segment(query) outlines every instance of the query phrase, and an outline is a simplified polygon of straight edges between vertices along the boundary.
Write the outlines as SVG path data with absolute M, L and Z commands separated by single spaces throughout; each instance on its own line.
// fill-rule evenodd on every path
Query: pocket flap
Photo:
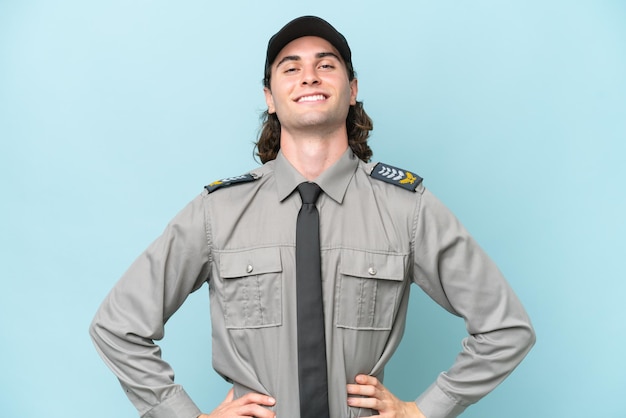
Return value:
M 281 272 L 282 268 L 280 253 L 280 249 L 276 247 L 270 247 L 266 248 L 260 248 L 230 253 L 220 253 L 220 271 L 222 278 L 226 279 L 231 278 L 243 277 L 262 274 Z
M 395 254 L 387 254 L 375 253 L 359 250 L 345 249 L 341 251 L 341 261 L 340 272 L 344 275 L 364 278 L 381 279 L 387 280 L 402 281 L 404 277 L 405 255 Z

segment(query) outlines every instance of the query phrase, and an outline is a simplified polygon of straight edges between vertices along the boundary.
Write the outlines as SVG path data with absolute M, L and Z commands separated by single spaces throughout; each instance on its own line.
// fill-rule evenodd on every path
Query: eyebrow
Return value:
M 282 64 L 285 62 L 290 61 L 300 61 L 301 57 L 297 55 L 291 55 L 283 57 L 276 65 L 276 69 L 277 68 Z M 323 58 L 330 56 L 335 58 L 339 61 L 342 62 L 341 58 L 336 54 L 333 52 L 318 52 L 315 57 L 318 59 Z

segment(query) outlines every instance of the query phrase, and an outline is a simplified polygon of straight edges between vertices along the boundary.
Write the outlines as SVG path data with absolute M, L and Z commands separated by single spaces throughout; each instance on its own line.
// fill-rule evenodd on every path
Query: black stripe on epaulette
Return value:
M 221 188 L 228 187 L 235 184 L 250 182 L 255 180 L 258 178 L 250 174 L 246 174 L 238 176 L 231 177 L 215 181 L 210 184 L 205 186 L 205 189 L 210 193 Z
M 374 167 L 370 174 L 371 177 L 403 188 L 411 191 L 415 191 L 422 181 L 422 177 L 405 170 L 382 163 L 377 163 Z

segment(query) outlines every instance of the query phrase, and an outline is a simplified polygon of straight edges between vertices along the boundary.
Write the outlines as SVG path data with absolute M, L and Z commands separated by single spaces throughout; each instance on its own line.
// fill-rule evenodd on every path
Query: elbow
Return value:
M 98 331 L 98 326 L 96 322 L 95 317 L 90 324 L 88 330 L 89 335 L 93 343 L 97 345 L 97 340 L 99 340 Z
M 523 359 L 528 353 L 536 343 L 536 334 L 534 329 L 529 321 L 526 325 L 518 327 L 518 335 L 516 347 L 516 350 L 519 354 L 519 360 Z
M 88 331 L 90 338 L 95 346 L 97 348 L 101 346 L 103 342 L 102 333 L 103 329 L 101 325 L 96 316 L 92 321 L 89 326 Z
M 536 341 L 536 333 L 534 329 L 530 323 L 529 323 L 527 332 L 526 345 L 526 351 L 528 352 L 535 345 Z

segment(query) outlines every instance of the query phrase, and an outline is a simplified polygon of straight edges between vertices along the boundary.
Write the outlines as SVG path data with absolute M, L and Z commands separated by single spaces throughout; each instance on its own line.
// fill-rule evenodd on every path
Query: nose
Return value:
M 304 85 L 315 85 L 320 83 L 320 80 L 315 69 L 316 68 L 312 68 L 308 67 L 303 70 L 302 75 L 301 83 Z

